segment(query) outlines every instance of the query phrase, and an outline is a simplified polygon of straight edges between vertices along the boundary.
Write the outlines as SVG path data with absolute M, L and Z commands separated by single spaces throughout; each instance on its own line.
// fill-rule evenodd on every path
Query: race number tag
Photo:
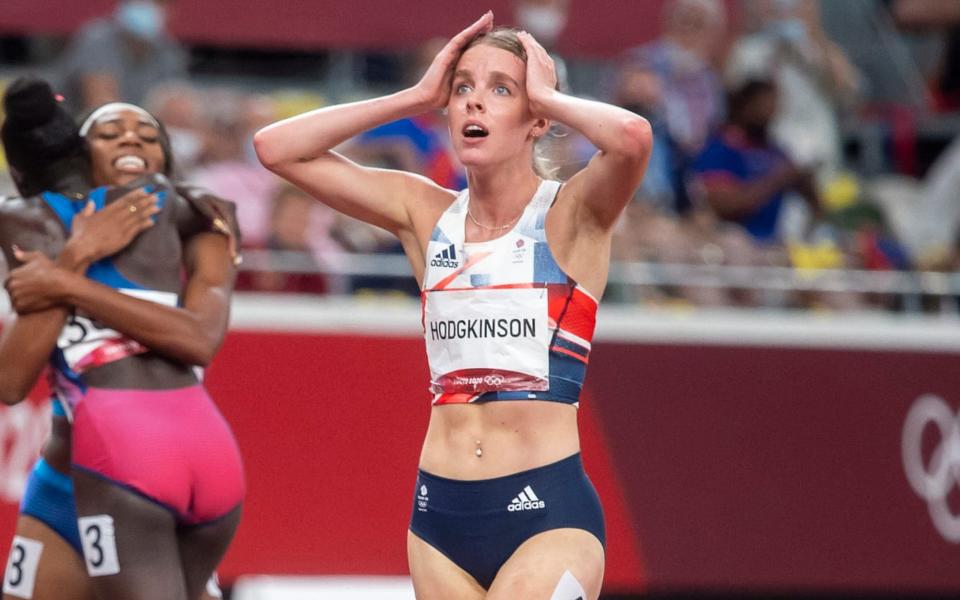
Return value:
M 29 600 L 33 594 L 39 562 L 43 549 L 43 542 L 18 536 L 14 536 L 3 582 L 3 593 L 12 596 Z
M 146 352 L 147 348 L 137 342 L 85 315 L 73 314 L 66 322 L 57 342 L 67 366 L 72 370 L 78 373 L 130 356 Z M 150 290 L 121 289 L 115 290 L 130 296 L 168 306 L 176 306 L 179 298 L 175 293 Z
M 528 390 L 548 390 L 549 361 L 548 291 L 544 288 L 521 288 L 517 289 L 481 289 L 466 291 L 436 291 L 427 293 L 424 308 L 424 322 L 428 360 L 431 371 L 432 391 L 475 393 L 491 391 Z
M 115 536 L 114 519 L 108 515 L 95 515 L 97 516 L 82 517 L 77 520 L 82 543 L 83 551 L 88 573 L 91 577 L 113 575 L 120 572 Z

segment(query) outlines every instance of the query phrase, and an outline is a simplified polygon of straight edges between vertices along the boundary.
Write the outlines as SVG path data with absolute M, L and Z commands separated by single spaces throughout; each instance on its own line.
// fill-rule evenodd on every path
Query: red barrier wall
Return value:
M 639 342 L 596 342 L 580 415 L 585 461 L 606 507 L 609 534 L 607 590 L 695 588 L 960 591 L 960 544 L 948 541 L 933 523 L 927 505 L 910 486 L 904 471 L 901 439 L 907 412 L 924 393 L 941 396 L 955 424 L 960 400 L 960 378 L 956 352 L 885 351 Z M 237 434 L 246 462 L 250 492 L 240 531 L 221 571 L 227 580 L 244 573 L 405 573 L 404 538 L 419 447 L 429 410 L 422 342 L 412 334 L 343 334 L 241 330 L 231 332 L 208 377 L 208 385 Z M 916 451 L 929 464 L 932 455 L 955 456 L 930 422 Z M 9 540 L 17 505 L 0 499 L 0 539 Z M 958 515 L 956 479 L 948 503 Z M 0 427 L 11 413 L 0 410 Z

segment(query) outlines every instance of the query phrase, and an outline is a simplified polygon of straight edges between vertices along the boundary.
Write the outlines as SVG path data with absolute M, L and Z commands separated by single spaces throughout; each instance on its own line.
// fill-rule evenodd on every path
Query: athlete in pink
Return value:
M 93 183 L 102 186 L 81 194 L 45 193 L 17 216 L 36 231 L 59 231 L 61 238 L 74 239 L 75 227 L 86 227 L 108 212 L 138 216 L 139 232 L 118 252 L 109 256 L 67 244 L 62 254 L 71 251 L 73 268 L 65 268 L 62 255 L 56 264 L 41 252 L 3 247 L 15 267 L 6 286 L 19 316 L 4 332 L 3 349 L 19 363 L 17 388 L 29 387 L 52 347 L 53 387 L 73 424 L 71 473 L 75 488 L 79 533 L 87 571 L 97 595 L 104 598 L 198 599 L 237 528 L 244 491 L 243 473 L 237 445 L 224 419 L 201 386 L 194 366 L 209 363 L 226 331 L 230 293 L 235 272 L 236 233 L 231 204 L 187 186 L 175 186 L 157 172 L 171 171 L 169 148 L 161 124 L 137 106 L 115 103 L 95 111 L 80 128 L 89 148 Z M 52 255 L 56 245 L 40 247 Z

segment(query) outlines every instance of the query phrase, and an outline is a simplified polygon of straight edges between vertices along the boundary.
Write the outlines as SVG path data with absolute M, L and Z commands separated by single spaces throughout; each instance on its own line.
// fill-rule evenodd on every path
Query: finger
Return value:
M 105 210 L 109 210 L 111 213 L 116 212 L 129 211 L 129 206 L 134 205 L 139 201 L 149 196 L 149 194 L 141 188 L 139 188 L 125 194 L 118 199 L 108 205 Z
M 155 207 L 158 207 L 159 202 L 159 198 L 154 194 L 150 194 L 138 200 L 134 204 L 138 211 L 147 211 Z
M 23 263 L 29 263 L 46 257 L 44 254 L 38 251 L 25 251 L 20 249 L 16 249 L 15 254 L 16 258 Z
M 492 28 L 493 20 L 493 15 L 492 11 L 488 11 L 472 24 L 452 38 L 451 42 L 455 42 L 457 46 L 464 44 L 475 35 L 481 31 L 487 30 L 488 31 Z
M 41 252 L 24 250 L 15 244 L 12 247 L 13 253 L 16 259 L 22 263 L 26 263 L 44 256 Z
M 85 217 L 89 217 L 94 213 L 96 208 L 95 204 L 92 200 L 88 200 L 88 201 L 85 205 L 80 214 Z
M 518 36 L 528 53 L 534 55 L 541 60 L 545 60 L 549 55 L 541 44 L 529 33 L 523 30 Z

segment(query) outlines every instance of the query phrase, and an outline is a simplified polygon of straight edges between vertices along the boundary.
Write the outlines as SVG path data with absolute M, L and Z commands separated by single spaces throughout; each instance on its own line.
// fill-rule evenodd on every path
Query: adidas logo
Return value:
M 528 484 L 520 494 L 511 501 L 507 508 L 508 512 L 513 512 L 525 510 L 533 510 L 545 508 L 545 502 L 539 499 Z
M 454 243 L 450 245 L 450 246 L 435 255 L 432 259 L 430 263 L 431 266 L 436 267 L 457 268 L 459 265 Z

